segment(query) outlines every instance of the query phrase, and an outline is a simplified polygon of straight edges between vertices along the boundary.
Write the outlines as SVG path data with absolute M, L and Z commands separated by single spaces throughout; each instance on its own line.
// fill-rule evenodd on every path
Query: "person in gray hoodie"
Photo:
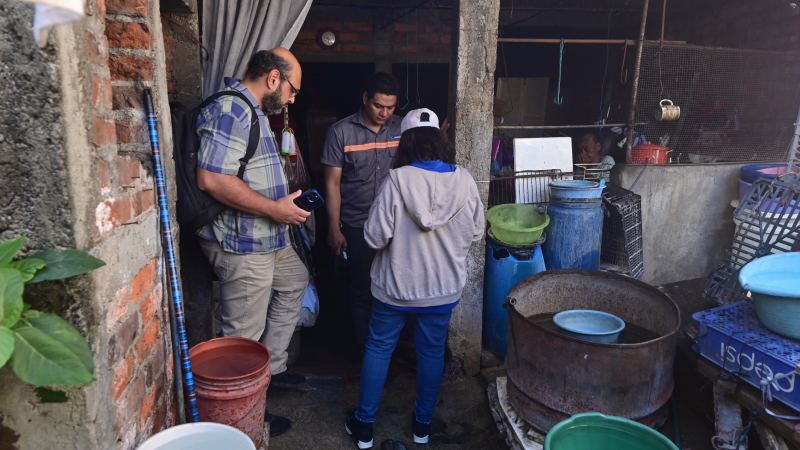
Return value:
M 466 257 L 472 243 L 481 239 L 485 228 L 484 210 L 475 181 L 468 171 L 454 164 L 454 154 L 444 134 L 440 130 L 437 116 L 427 108 L 408 112 L 401 125 L 402 134 L 394 165 L 371 208 L 363 230 L 367 244 L 378 251 L 371 267 L 371 291 L 374 299 L 360 382 L 359 406 L 346 420 L 345 429 L 359 449 L 372 448 L 373 425 L 392 355 L 407 317 L 412 316 L 416 319 L 415 346 L 417 357 L 417 381 L 412 430 L 414 444 L 427 444 L 435 405 L 443 376 L 445 344 L 451 313 L 458 303 L 466 281 Z

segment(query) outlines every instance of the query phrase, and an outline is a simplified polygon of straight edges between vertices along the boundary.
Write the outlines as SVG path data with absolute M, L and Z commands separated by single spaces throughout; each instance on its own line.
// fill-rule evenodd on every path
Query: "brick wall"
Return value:
M 364 61 L 385 59 L 391 62 L 405 62 L 407 58 L 413 62 L 426 60 L 449 61 L 452 45 L 452 18 L 444 17 L 441 11 L 430 12 L 420 11 L 385 27 L 380 25 L 385 18 L 364 15 L 363 10 L 319 7 L 312 7 L 306 20 L 291 49 L 303 61 L 313 60 L 320 61 Z M 337 43 L 331 48 L 322 48 L 317 42 L 318 32 L 326 29 L 334 30 L 337 36 Z
M 94 220 L 94 239 L 98 244 L 111 245 L 119 241 L 120 251 L 143 252 L 141 256 L 126 260 L 103 289 L 114 296 L 107 299 L 100 326 L 106 328 L 99 334 L 108 336 L 107 353 L 95 357 L 107 357 L 111 378 L 107 400 L 113 403 L 112 432 L 117 448 L 133 448 L 145 438 L 175 422 L 172 383 L 173 371 L 161 260 L 158 248 L 158 229 L 153 227 L 155 212 L 155 195 L 151 164 L 151 154 L 142 98 L 142 88 L 153 88 L 155 107 L 158 112 L 167 99 L 159 96 L 157 76 L 165 77 L 157 59 L 163 56 L 154 28 L 158 18 L 158 2 L 153 0 L 91 0 L 91 19 L 85 28 L 92 84 L 91 100 L 92 114 L 90 141 L 93 146 L 98 199 Z M 143 248 L 123 248 L 122 240 L 143 240 Z M 170 142 L 161 126 L 162 151 L 168 151 L 163 141 Z
M 713 46 L 778 50 L 795 50 L 800 42 L 800 10 L 791 8 L 786 2 L 779 1 L 765 2 L 754 2 L 750 0 L 736 0 L 730 1 L 714 0 L 698 3 L 687 0 L 679 4 L 670 16 L 667 24 L 668 38 L 688 41 L 694 44 Z

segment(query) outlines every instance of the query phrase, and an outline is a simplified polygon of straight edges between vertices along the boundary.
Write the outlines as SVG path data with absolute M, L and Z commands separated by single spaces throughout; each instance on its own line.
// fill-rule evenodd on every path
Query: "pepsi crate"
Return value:
M 796 371 L 800 366 L 800 342 L 775 334 L 761 325 L 750 301 L 744 301 L 694 313 L 693 318 L 700 328 L 693 349 L 705 358 L 760 390 L 762 379 L 773 379 L 778 373 L 787 375 L 771 382 L 770 388 L 773 398 L 800 412 L 800 375 Z

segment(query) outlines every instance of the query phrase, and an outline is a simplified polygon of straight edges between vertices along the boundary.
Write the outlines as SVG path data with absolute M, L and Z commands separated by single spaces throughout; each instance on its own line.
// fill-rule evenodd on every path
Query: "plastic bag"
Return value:
M 307 287 L 302 301 L 302 305 L 297 326 L 304 327 L 310 327 L 314 326 L 319 313 L 319 298 L 313 279 L 311 279 Z

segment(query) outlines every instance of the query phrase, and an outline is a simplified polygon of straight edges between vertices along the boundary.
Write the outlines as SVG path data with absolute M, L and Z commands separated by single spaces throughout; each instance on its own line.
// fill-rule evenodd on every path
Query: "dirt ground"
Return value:
M 293 422 L 292 430 L 270 441 L 270 450 L 328 449 L 347 449 L 355 447 L 344 431 L 344 419 L 348 410 L 356 406 L 358 395 L 358 383 L 356 377 L 337 384 L 336 380 L 311 377 L 309 384 L 316 386 L 304 392 L 269 392 L 268 407 L 271 413 L 289 417 Z M 459 378 L 444 382 L 437 407 L 430 446 L 424 448 L 435 450 L 472 449 L 501 449 L 506 447 L 498 432 L 491 415 L 486 394 L 486 384 L 481 376 Z M 380 448 L 380 443 L 387 438 L 404 442 L 409 449 L 417 447 L 411 444 L 411 419 L 415 390 L 414 373 L 408 368 L 394 369 L 386 385 L 381 406 L 375 426 L 375 448 Z

